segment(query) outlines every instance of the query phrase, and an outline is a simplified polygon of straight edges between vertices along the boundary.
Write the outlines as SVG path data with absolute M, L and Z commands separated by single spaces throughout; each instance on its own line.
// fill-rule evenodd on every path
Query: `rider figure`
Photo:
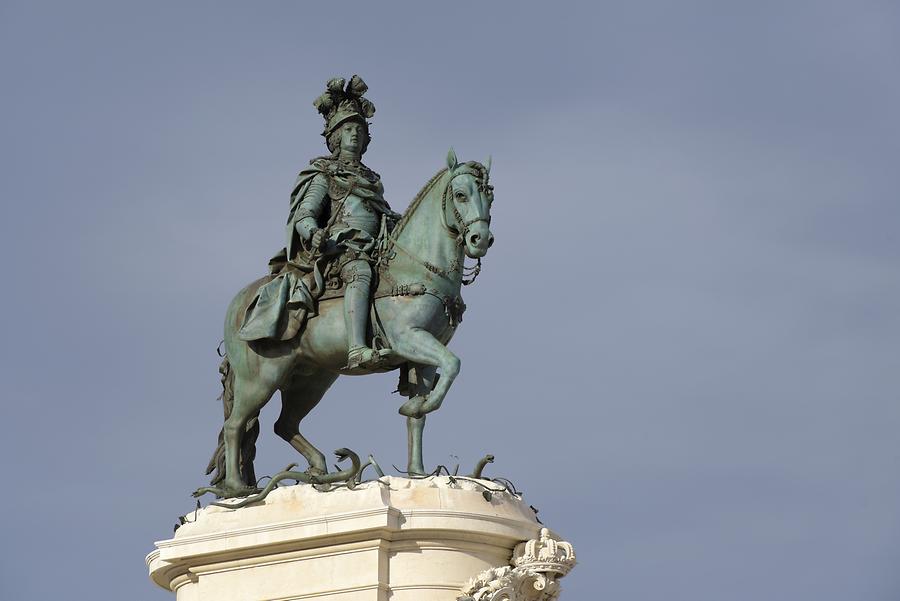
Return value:
M 329 80 L 327 91 L 314 103 L 326 120 L 324 134 L 331 156 L 314 159 L 298 179 L 291 197 L 291 210 L 288 222 L 287 258 L 292 260 L 299 251 L 309 257 L 329 257 L 330 270 L 336 270 L 346 287 L 344 298 L 344 318 L 348 339 L 348 368 L 377 366 L 380 356 L 366 341 L 375 248 L 383 220 L 388 231 L 398 217 L 383 198 L 383 187 L 379 175 L 360 162 L 370 140 L 367 119 L 375 113 L 374 105 L 362 96 L 368 88 L 356 74 L 345 87 L 343 77 Z

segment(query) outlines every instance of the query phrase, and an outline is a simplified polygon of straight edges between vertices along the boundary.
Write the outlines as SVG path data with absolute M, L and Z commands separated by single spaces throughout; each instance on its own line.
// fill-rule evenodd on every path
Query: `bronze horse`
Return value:
M 407 400 L 399 410 L 408 419 L 408 473 L 423 476 L 422 436 L 426 415 L 440 407 L 460 369 L 460 360 L 446 346 L 457 328 L 464 306 L 459 292 L 464 281 L 465 257 L 481 259 L 494 241 L 489 228 L 493 192 L 488 182 L 490 163 L 459 163 L 452 149 L 447 155 L 447 165 L 427 182 L 388 237 L 379 269 L 379 284 L 373 295 L 371 324 L 387 347 L 386 362 L 378 371 L 408 368 Z M 347 370 L 347 339 L 340 298 L 320 301 L 317 314 L 309 318 L 301 334 L 287 341 L 243 341 L 237 334 L 258 288 L 273 276 L 267 276 L 248 285 L 237 294 L 227 310 L 225 325 L 223 377 L 226 418 L 209 471 L 218 468 L 211 487 L 199 489 L 196 494 L 212 492 L 223 498 L 245 496 L 256 491 L 252 466 L 260 411 L 278 389 L 282 396 L 282 411 L 274 426 L 275 432 L 305 457 L 310 466 L 303 481 L 330 482 L 351 478 L 360 465 L 357 456 L 345 448 L 335 452 L 354 461 L 353 468 L 328 475 L 325 456 L 300 433 L 299 425 L 340 375 L 365 375 L 373 371 L 361 369 Z

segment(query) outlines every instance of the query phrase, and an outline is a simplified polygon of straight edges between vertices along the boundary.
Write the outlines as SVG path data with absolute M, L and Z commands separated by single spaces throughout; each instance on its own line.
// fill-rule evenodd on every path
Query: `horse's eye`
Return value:
M 457 191 L 455 194 L 455 198 L 459 201 L 465 201 L 467 198 L 465 194 L 461 191 Z

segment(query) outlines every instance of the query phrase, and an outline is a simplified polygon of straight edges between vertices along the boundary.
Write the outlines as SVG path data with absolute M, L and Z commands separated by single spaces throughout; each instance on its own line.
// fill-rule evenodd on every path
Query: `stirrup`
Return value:
M 362 368 L 367 369 L 377 368 L 381 365 L 384 354 L 375 349 L 367 347 L 358 347 L 350 350 L 348 354 L 348 363 L 346 367 L 348 369 Z

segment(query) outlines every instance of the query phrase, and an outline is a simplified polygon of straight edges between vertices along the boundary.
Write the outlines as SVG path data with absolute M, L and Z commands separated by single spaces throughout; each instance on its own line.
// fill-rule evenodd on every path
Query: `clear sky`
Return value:
M 498 457 L 485 473 L 513 479 L 546 523 L 575 544 L 581 564 L 564 581 L 564 599 L 650 601 L 894 601 L 900 597 L 900 160 L 900 11 L 895 1 L 662 2 L 54 2 L 1 0 L 0 5 L 0 244 L 4 276 L 0 324 L 6 490 L 1 497 L 0 597 L 11 600 L 172 598 L 148 580 L 143 558 L 191 505 L 221 424 L 216 348 L 226 305 L 237 290 L 264 272 L 268 258 L 280 247 L 291 181 L 309 159 L 324 152 L 314 101 L 330 76 L 363 75 L 377 108 L 367 163 L 382 175 L 388 200 L 400 210 L 442 163 L 451 144 L 462 160 L 493 158 L 495 244 L 477 284 L 464 292 L 469 309 L 453 346 L 463 370 L 442 409 L 428 420 L 425 462 L 470 466 L 487 451 Z M 392 376 L 341 380 L 305 423 L 305 430 L 323 450 L 346 446 L 402 467 L 406 437 Z M 271 433 L 278 402 L 264 410 L 257 473 L 270 474 L 296 458 L 294 451 Z

